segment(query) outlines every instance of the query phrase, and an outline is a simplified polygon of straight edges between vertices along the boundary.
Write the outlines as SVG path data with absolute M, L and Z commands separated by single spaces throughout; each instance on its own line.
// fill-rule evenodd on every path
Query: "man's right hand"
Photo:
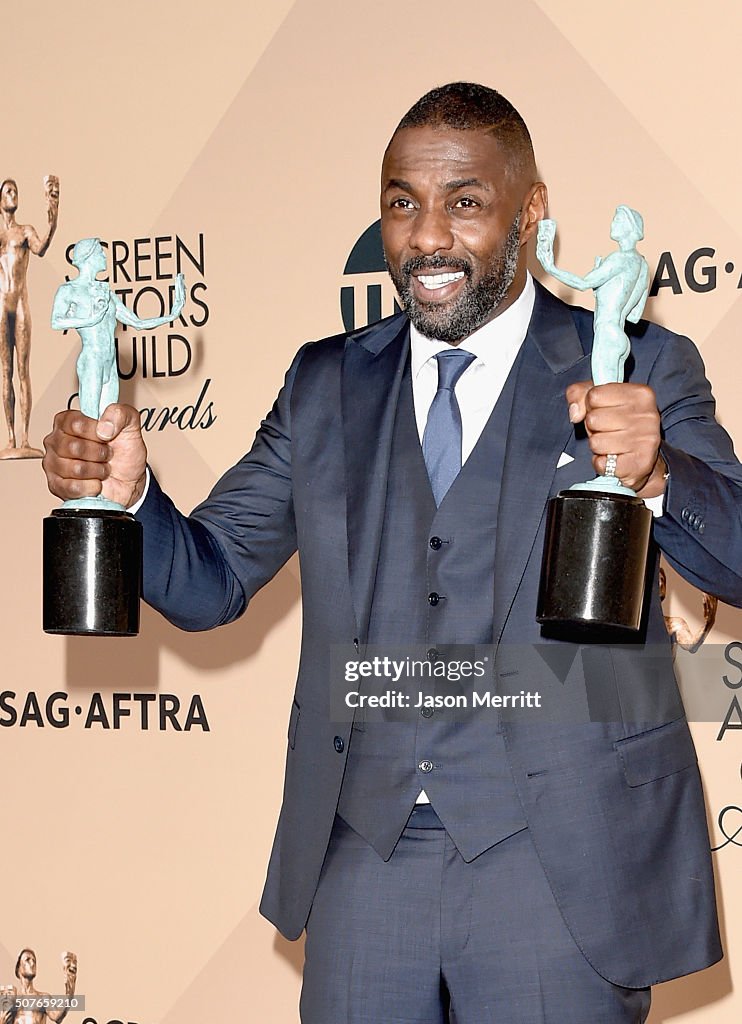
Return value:
M 42 464 L 50 491 L 62 500 L 100 496 L 129 507 L 139 500 L 144 490 L 147 453 L 141 430 L 139 411 L 128 405 L 112 404 L 105 409 L 99 420 L 91 419 L 75 409 L 57 414 L 52 432 L 44 439 L 45 453 Z

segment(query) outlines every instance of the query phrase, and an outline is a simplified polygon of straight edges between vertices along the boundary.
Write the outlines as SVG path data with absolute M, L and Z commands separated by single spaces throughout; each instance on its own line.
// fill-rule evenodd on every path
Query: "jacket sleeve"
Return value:
M 148 495 L 135 516 L 143 523 L 144 545 L 144 599 L 178 627 L 188 630 L 204 630 L 232 621 L 243 613 L 251 597 L 276 573 L 297 548 L 292 494 L 290 405 L 293 383 L 306 345 L 294 359 L 273 408 L 261 424 L 250 451 L 218 481 L 208 497 L 187 517 L 180 513 L 152 475 Z
M 669 470 L 663 515 L 654 521 L 654 536 L 670 564 L 693 585 L 735 606 L 742 606 L 742 467 L 736 457 L 731 439 L 715 418 L 715 403 L 700 354 L 687 338 L 671 334 L 659 352 L 649 376 L 661 415 L 663 439 L 661 449 Z

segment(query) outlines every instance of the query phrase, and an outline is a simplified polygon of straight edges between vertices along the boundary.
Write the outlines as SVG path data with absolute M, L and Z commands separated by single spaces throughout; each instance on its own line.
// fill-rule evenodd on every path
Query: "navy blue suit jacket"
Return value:
M 138 516 L 145 526 L 145 599 L 183 629 L 205 629 L 233 620 L 298 547 L 304 612 L 301 661 L 289 723 L 284 799 L 260 910 L 290 939 L 299 936 L 307 919 L 335 815 L 352 726 L 330 721 L 328 687 L 331 645 L 362 644 L 366 638 L 385 506 L 385 488 L 397 395 L 409 348 L 408 322 L 402 313 L 365 329 L 307 345 L 299 351 L 249 453 L 218 482 L 208 499 L 186 519 L 153 481 Z M 721 957 L 705 813 L 695 753 L 676 686 L 656 584 L 638 644 L 574 645 L 579 685 L 600 684 L 617 710 L 615 720 L 582 726 L 510 722 L 503 725 L 513 778 L 545 873 L 573 938 L 597 971 L 614 983 L 638 988 L 706 966 Z M 493 626 L 500 672 L 518 676 L 518 687 L 538 688 L 549 672 L 532 645 L 545 641 L 535 618 L 546 500 L 563 488 L 594 475 L 587 439 L 569 423 L 564 392 L 569 383 L 590 378 L 592 314 L 561 302 L 540 286 L 520 365 L 508 437 L 498 517 Z M 652 385 L 662 417 L 663 453 L 670 471 L 664 515 L 653 524 L 656 544 L 686 579 L 733 604 L 742 604 L 742 472 L 728 436 L 714 419 L 714 404 L 700 357 L 691 342 L 645 321 L 630 329 L 633 344 L 626 379 Z M 563 451 L 575 460 L 556 469 Z M 661 653 L 647 659 L 647 644 Z

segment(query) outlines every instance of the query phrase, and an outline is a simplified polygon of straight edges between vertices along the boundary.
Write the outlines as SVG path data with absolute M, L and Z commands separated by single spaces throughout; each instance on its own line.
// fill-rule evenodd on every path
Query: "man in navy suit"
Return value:
M 297 547 L 301 562 L 304 626 L 298 682 L 289 720 L 284 799 L 260 910 L 290 939 L 308 931 L 301 1011 L 304 1024 L 392 1024 L 398 1022 L 477 1024 L 631 1024 L 647 1019 L 650 984 L 707 966 L 721 957 L 703 801 L 695 754 L 676 686 L 657 588 L 658 549 L 692 583 L 742 604 L 742 470 L 720 425 L 699 355 L 689 341 L 643 321 L 631 330 L 633 348 L 624 383 L 591 386 L 592 314 L 559 301 L 527 275 L 525 248 L 547 208 L 527 128 L 509 101 L 486 87 L 459 82 L 427 93 L 404 117 L 384 154 L 380 217 L 387 264 L 406 311 L 370 327 L 302 347 L 251 449 L 189 517 L 182 516 L 149 473 L 136 410 L 112 405 L 97 422 L 71 411 L 57 416 L 44 463 L 51 491 L 63 498 L 102 493 L 132 509 L 145 527 L 145 598 L 184 629 L 206 629 L 234 619 Z M 603 468 L 609 453 L 617 456 L 616 474 L 654 507 L 655 575 L 642 632 L 631 645 L 543 635 L 534 619 L 547 497 Z M 352 724 L 331 713 L 329 688 L 334 650 L 350 649 L 358 659 L 379 646 L 414 644 L 435 664 L 452 649 L 495 651 L 494 683 L 517 691 L 549 688 L 561 713 L 551 720 L 473 715 L 456 721 L 428 705 L 394 723 L 357 713 Z

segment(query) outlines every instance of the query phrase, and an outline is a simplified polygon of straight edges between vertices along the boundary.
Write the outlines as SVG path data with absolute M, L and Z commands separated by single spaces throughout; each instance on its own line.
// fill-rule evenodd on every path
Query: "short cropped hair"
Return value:
M 458 130 L 485 129 L 492 134 L 507 154 L 510 167 L 517 174 L 528 172 L 535 174 L 535 159 L 530 133 L 521 115 L 507 99 L 495 90 L 480 84 L 465 82 L 454 82 L 435 88 L 424 95 L 411 107 L 398 124 L 394 134 L 405 128 L 426 126 L 451 128 Z

